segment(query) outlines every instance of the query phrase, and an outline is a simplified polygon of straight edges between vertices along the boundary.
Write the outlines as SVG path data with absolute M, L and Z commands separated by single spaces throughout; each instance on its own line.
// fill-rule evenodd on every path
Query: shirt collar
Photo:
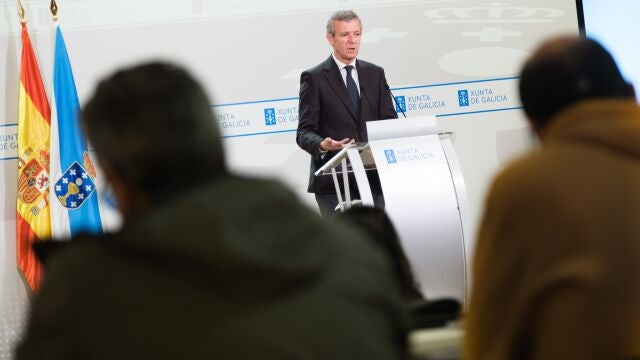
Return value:
M 350 64 L 346 64 L 338 60 L 332 52 L 332 56 L 337 65 L 340 71 L 341 70 L 345 68 L 345 67 L 350 65 L 354 67 L 354 70 L 356 67 L 356 63 L 357 59 L 354 59 Z

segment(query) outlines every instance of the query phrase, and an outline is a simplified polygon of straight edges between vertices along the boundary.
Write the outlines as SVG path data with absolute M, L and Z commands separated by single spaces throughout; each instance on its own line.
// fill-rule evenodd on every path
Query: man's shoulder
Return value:
M 357 64 L 360 68 L 368 70 L 373 70 L 380 71 L 384 69 L 382 67 L 370 62 L 364 60 L 358 59 L 357 62 Z
M 532 151 L 513 161 L 498 173 L 494 179 L 490 192 L 490 196 L 493 200 L 500 199 L 506 201 L 532 205 L 533 203 L 544 204 L 547 199 L 564 197 L 566 192 L 566 186 L 577 178 L 572 172 L 571 162 L 561 150 L 543 147 Z M 540 194 L 546 194 L 543 198 Z
M 230 174 L 204 187 L 200 192 L 194 193 L 195 199 L 198 199 L 205 194 L 215 198 L 226 197 L 231 197 L 237 200 L 238 196 L 247 199 L 255 196 L 259 199 L 264 199 L 264 196 L 269 195 L 276 197 L 289 197 L 293 198 L 296 196 L 283 183 L 275 179 L 254 177 L 235 174 Z
M 71 240 L 62 242 L 47 249 L 47 253 L 44 259 L 41 253 L 37 254 L 43 261 L 45 280 L 42 285 L 42 293 L 46 293 L 48 297 L 61 291 L 72 293 L 83 291 L 96 284 L 94 280 L 109 273 L 105 270 L 110 268 L 118 257 L 117 252 L 112 243 L 112 235 L 107 234 L 103 235 L 83 235 L 75 236 Z
M 327 59 L 326 59 L 318 64 L 310 68 L 305 70 L 303 73 L 308 73 L 313 75 L 320 74 L 326 69 L 330 67 L 331 65 L 332 64 L 328 61 L 333 59 L 331 59 L 331 57 Z
M 114 235 L 112 234 L 91 235 L 87 234 L 82 234 L 72 238 L 71 240 L 57 243 L 46 250 L 47 254 L 43 257 L 41 253 L 41 247 L 36 248 L 36 250 L 43 261 L 46 268 L 53 267 L 84 267 L 88 258 L 100 258 L 107 257 L 113 251 Z
M 314 75 L 322 74 L 325 70 L 333 68 L 334 66 L 337 70 L 337 66 L 331 56 L 323 61 L 316 65 L 310 68 L 305 70 L 303 73 Z M 362 70 L 369 71 L 373 71 L 377 72 L 384 71 L 382 67 L 371 62 L 365 60 L 357 59 L 357 67 Z

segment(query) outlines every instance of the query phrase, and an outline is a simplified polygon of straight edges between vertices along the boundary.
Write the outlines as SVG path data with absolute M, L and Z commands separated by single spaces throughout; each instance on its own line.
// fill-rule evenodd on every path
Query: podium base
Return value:
M 350 204 L 344 201 L 342 202 L 342 207 L 339 203 L 334 209 L 334 211 L 339 212 L 340 212 L 343 205 L 345 211 L 352 207 L 359 207 L 363 205 L 361 200 L 359 199 L 355 199 L 351 201 Z

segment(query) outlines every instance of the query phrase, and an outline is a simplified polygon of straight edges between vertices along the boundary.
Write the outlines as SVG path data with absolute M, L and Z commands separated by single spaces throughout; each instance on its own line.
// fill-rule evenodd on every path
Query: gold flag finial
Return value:
M 20 18 L 20 22 L 23 24 L 27 23 L 26 22 L 25 17 L 25 11 L 23 6 L 21 0 L 17 0 L 18 14 Z
M 50 5 L 50 9 L 53 16 L 54 21 L 56 21 L 58 20 L 57 16 L 58 8 L 57 4 L 55 0 L 51 0 Z

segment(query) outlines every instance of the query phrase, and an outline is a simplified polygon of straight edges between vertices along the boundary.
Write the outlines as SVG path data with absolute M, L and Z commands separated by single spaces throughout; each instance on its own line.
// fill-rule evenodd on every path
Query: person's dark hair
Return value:
M 356 13 L 352 10 L 341 10 L 333 13 L 327 22 L 326 27 L 326 33 L 328 34 L 335 35 L 335 32 L 333 26 L 334 21 L 345 21 L 358 20 L 362 28 L 361 21 Z
M 167 63 L 153 62 L 121 70 L 101 81 L 91 98 L 85 104 L 80 116 L 83 127 L 101 165 L 116 173 L 127 186 L 154 199 L 177 193 L 226 172 L 223 150 L 220 136 L 207 95 L 194 78 L 180 67 Z
M 596 41 L 586 38 L 563 37 L 549 41 L 542 45 L 525 64 L 522 70 L 519 88 L 521 101 L 527 116 L 538 125 L 545 126 L 553 116 L 571 105 L 587 99 L 600 98 L 617 98 L 634 97 L 632 87 L 623 78 L 614 60 L 608 51 Z
M 408 302 L 420 300 L 424 299 L 415 278 L 392 221 L 382 208 L 366 207 L 354 207 L 342 213 L 342 218 L 364 231 L 372 241 L 376 245 L 388 256 L 391 261 L 404 297 Z

